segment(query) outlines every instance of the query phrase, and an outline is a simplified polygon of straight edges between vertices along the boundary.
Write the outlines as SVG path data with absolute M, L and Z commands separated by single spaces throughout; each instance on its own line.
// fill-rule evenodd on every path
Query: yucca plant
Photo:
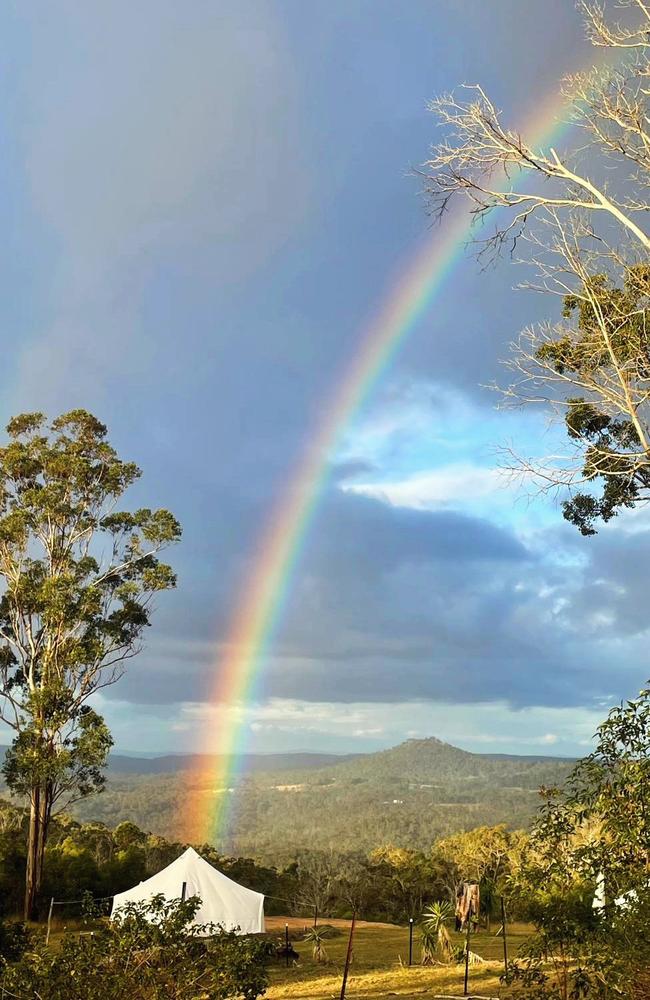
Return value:
M 335 928 L 329 925 L 325 924 L 311 927 L 305 933 L 303 940 L 312 945 L 312 956 L 317 963 L 323 964 L 329 961 L 329 957 L 324 945 L 324 941 L 328 938 L 334 937 L 337 933 Z
M 452 960 L 454 952 L 446 924 L 452 917 L 454 912 L 453 908 L 449 902 L 434 902 L 424 910 L 420 922 L 421 948 L 421 963 L 427 965 L 442 962 L 448 963 Z

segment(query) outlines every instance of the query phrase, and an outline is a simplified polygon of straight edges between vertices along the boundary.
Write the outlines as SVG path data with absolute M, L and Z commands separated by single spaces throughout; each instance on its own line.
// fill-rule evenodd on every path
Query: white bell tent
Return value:
M 264 932 L 264 896 L 235 882 L 217 870 L 190 847 L 178 858 L 167 867 L 138 885 L 115 896 L 111 913 L 113 919 L 127 903 L 143 903 L 160 894 L 168 900 L 198 896 L 202 901 L 193 920 L 195 925 L 214 924 L 222 926 L 226 930 L 235 930 L 242 934 Z

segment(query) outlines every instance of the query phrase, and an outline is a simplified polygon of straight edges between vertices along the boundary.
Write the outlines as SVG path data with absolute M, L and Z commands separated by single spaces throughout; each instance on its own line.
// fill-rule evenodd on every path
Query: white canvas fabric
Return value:
M 186 899 L 196 895 L 202 900 L 193 922 L 198 925 L 211 923 L 220 925 L 227 930 L 235 930 L 242 934 L 263 932 L 265 928 L 264 919 L 264 895 L 239 885 L 206 862 L 193 848 L 189 848 L 166 868 L 138 885 L 115 896 L 111 913 L 112 919 L 126 903 L 147 901 L 157 894 L 161 894 L 168 900 L 181 899 L 183 883 L 186 883 Z
M 606 906 L 604 875 L 600 873 L 597 879 L 596 889 L 592 905 L 593 910 L 602 909 Z
M 593 909 L 601 910 L 605 908 L 606 904 L 605 887 L 605 881 L 602 872 L 598 877 L 596 890 L 592 904 Z M 616 908 L 623 909 L 628 909 L 633 904 L 638 902 L 638 893 L 633 888 L 614 900 L 613 904 Z

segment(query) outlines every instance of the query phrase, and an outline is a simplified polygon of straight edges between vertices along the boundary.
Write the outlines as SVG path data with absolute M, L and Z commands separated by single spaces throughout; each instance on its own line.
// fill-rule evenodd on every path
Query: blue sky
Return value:
M 31 408 L 54 413 L 83 405 L 105 421 L 120 452 L 139 463 L 145 473 L 131 500 L 173 508 L 184 526 L 183 543 L 173 552 L 180 588 L 162 599 L 144 652 L 100 702 L 121 750 L 191 750 L 231 712 L 241 717 L 253 749 L 375 749 L 412 736 L 435 735 L 468 748 L 520 752 L 581 753 L 609 701 L 634 693 L 645 679 L 647 636 L 641 571 L 650 536 L 640 513 L 585 541 L 563 522 L 557 503 L 519 493 L 499 473 L 499 447 L 510 442 L 526 454 L 554 445 L 542 415 L 495 411 L 493 395 L 480 387 L 497 377 L 507 344 L 526 322 L 555 314 L 556 303 L 512 289 L 522 276 L 508 261 L 484 273 L 469 255 L 459 263 L 346 434 L 339 452 L 340 474 L 322 499 L 253 706 L 211 706 L 207 700 L 228 621 L 254 557 L 254 545 L 366 324 L 430 227 L 413 172 L 437 134 L 425 102 L 462 82 L 480 82 L 516 124 L 589 55 L 578 16 L 566 0 L 538 4 L 533 0 L 408 0 L 221 0 L 7 4 L 0 12 L 3 47 L 1 198 L 3 228 L 1 281 L 2 419 Z

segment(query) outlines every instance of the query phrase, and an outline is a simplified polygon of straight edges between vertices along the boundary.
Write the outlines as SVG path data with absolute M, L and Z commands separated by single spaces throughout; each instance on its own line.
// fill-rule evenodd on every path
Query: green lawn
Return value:
M 395 996 L 409 998 L 427 994 L 432 997 L 438 994 L 463 996 L 464 966 L 458 965 L 441 967 L 421 966 L 417 928 L 414 932 L 414 966 L 408 967 L 408 928 L 360 922 L 355 933 L 353 962 L 348 981 L 347 996 L 352 1000 L 378 1000 Z M 330 961 L 328 965 L 319 965 L 312 959 L 310 945 L 299 940 L 304 921 L 290 918 L 291 940 L 301 959 L 297 964 L 288 968 L 281 965 L 272 967 L 268 1000 L 330 1000 L 340 994 L 341 978 L 347 945 L 349 924 L 340 920 L 341 935 L 325 942 Z M 472 936 L 470 948 L 486 960 L 485 964 L 470 967 L 470 993 L 498 998 L 500 989 L 499 977 L 503 971 L 503 938 L 495 936 L 496 924 L 491 934 L 481 931 Z M 512 958 L 530 932 L 530 927 L 515 923 L 508 930 L 509 953 Z M 284 918 L 269 918 L 268 930 L 284 933 Z M 455 947 L 462 947 L 465 939 L 463 935 L 451 933 Z

